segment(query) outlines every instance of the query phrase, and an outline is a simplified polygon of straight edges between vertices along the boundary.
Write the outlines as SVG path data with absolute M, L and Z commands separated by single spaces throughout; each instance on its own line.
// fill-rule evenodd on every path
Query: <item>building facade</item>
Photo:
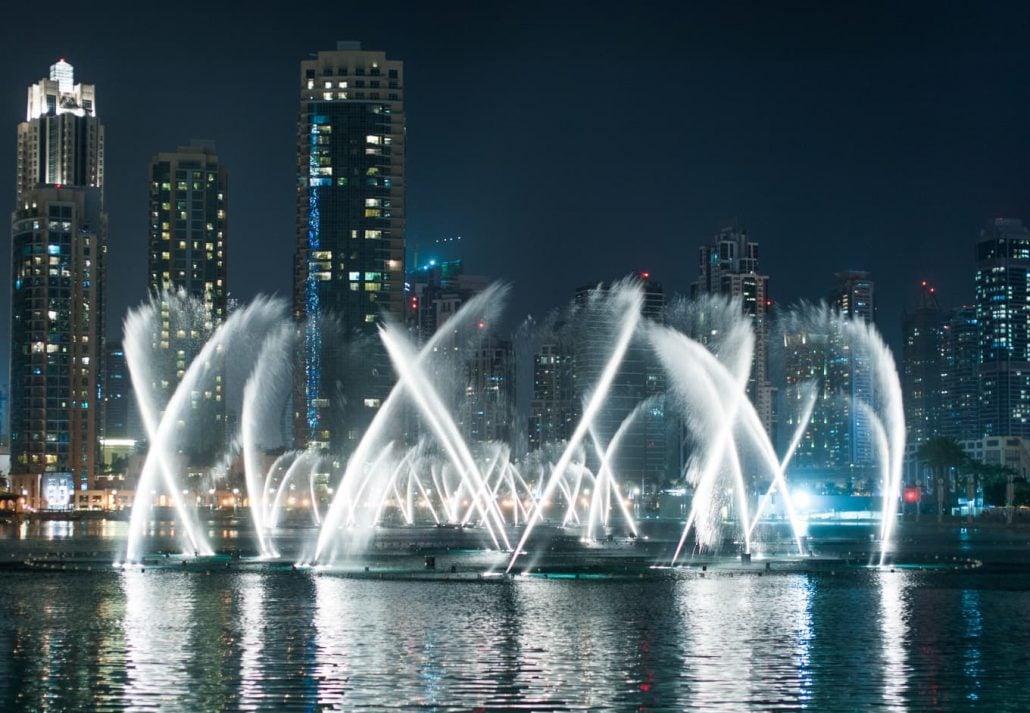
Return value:
M 228 175 L 210 142 L 194 142 L 173 152 L 158 153 L 150 162 L 148 266 L 149 289 L 153 298 L 159 301 L 159 322 L 151 344 L 155 367 L 153 393 L 158 395 L 162 404 L 167 403 L 193 360 L 213 333 L 226 320 L 228 309 L 227 270 L 228 205 Z M 188 460 L 195 465 L 211 464 L 224 451 L 226 436 L 225 396 L 222 370 L 216 369 L 204 386 L 190 395 L 189 416 L 183 422 L 189 433 L 178 439 Z
M 297 140 L 297 224 L 294 281 L 294 317 L 305 329 L 294 399 L 295 442 L 299 445 L 310 444 L 344 453 L 351 451 L 392 385 L 391 368 L 376 333 L 383 314 L 401 321 L 404 311 L 404 257 L 405 235 L 404 200 L 405 132 L 403 63 L 380 52 L 363 50 L 359 43 L 340 42 L 335 51 L 323 51 L 300 63 L 300 107 Z
M 574 380 L 574 360 L 573 351 L 568 339 L 563 339 L 559 331 L 554 338 L 542 344 L 533 356 L 533 387 L 529 415 L 528 445 L 530 450 L 536 450 L 547 443 L 558 443 L 566 441 L 571 437 L 581 413 L 581 406 L 575 398 Z
M 941 422 L 939 430 L 941 436 L 961 441 L 979 438 L 979 329 L 975 306 L 969 305 L 951 310 L 946 314 L 942 328 L 941 389 Z
M 1007 436 L 1030 437 L 1030 233 L 1020 220 L 998 218 L 982 231 L 976 247 L 975 307 L 979 336 L 979 436 Z
M 758 243 L 750 240 L 747 231 L 736 225 L 723 226 L 710 244 L 701 247 L 699 251 L 699 278 L 692 286 L 692 298 L 703 294 L 720 295 L 740 300 L 744 314 L 751 319 L 755 335 L 753 361 L 748 383 L 748 394 L 766 430 L 774 438 L 776 434 L 775 391 L 768 378 L 769 310 L 771 303 L 768 294 L 768 276 L 760 272 Z
M 875 461 L 873 434 L 871 425 L 861 411 L 855 407 L 855 402 L 863 402 L 875 407 L 874 399 L 873 368 L 869 354 L 849 347 L 840 340 L 841 334 L 831 334 L 831 345 L 827 377 L 827 382 L 833 390 L 846 396 L 835 413 L 838 421 L 833 428 L 838 439 L 846 439 L 848 459 L 852 466 L 872 466 Z M 875 322 L 875 284 L 868 272 L 852 270 L 836 273 L 834 286 L 829 301 L 843 318 L 870 323 Z
M 914 310 L 905 314 L 903 318 L 902 385 L 908 443 L 918 444 L 941 435 L 944 391 L 943 384 L 945 351 L 944 347 L 946 314 L 939 306 L 934 288 L 924 281 L 920 285 L 919 299 Z
M 69 507 L 72 491 L 88 489 L 97 473 L 100 408 L 99 396 L 104 352 L 104 266 L 107 242 L 107 219 L 103 204 L 103 128 L 97 117 L 94 86 L 75 83 L 73 67 L 62 60 L 51 67 L 49 77 L 28 88 L 27 120 L 18 126 L 16 204 L 12 220 L 12 324 L 10 405 L 12 485 L 25 492 L 36 506 Z

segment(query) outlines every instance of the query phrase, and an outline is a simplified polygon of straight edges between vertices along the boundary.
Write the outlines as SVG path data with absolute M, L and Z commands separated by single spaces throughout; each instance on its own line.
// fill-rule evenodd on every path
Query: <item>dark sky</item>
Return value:
M 142 300 L 146 279 L 146 168 L 151 155 L 198 138 L 214 139 L 230 174 L 229 286 L 244 301 L 263 291 L 289 295 L 294 234 L 295 126 L 298 103 L 298 61 L 340 39 L 357 39 L 406 62 L 408 245 L 461 234 L 468 270 L 512 281 L 514 314 L 540 313 L 569 299 L 575 286 L 647 268 L 671 290 L 686 290 L 696 274 L 696 251 L 726 218 L 737 217 L 759 243 L 776 302 L 824 297 L 838 269 L 869 269 L 877 281 L 881 329 L 897 344 L 901 311 L 915 299 L 915 285 L 922 276 L 934 281 L 946 306 L 972 298 L 972 246 L 980 226 L 992 216 L 1030 217 L 1030 5 L 995 3 L 741 3 L 281 3 L 208 3 L 167 2 L 143 9 L 127 3 L 18 3 L 6 8 L 0 28 L 0 126 L 7 126 L 0 156 L 0 209 L 8 216 L 13 206 L 16 124 L 24 118 L 26 90 L 61 56 L 76 66 L 76 80 L 97 85 L 97 108 L 106 128 L 106 200 L 110 217 L 109 324 L 119 324 L 127 306 Z M 9 321 L 9 248 L 2 251 L 2 378 L 5 382 Z

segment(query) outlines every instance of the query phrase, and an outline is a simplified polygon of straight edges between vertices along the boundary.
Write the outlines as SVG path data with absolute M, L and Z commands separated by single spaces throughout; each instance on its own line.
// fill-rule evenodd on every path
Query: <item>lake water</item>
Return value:
M 107 568 L 0 572 L 0 710 L 332 710 L 376 709 L 597 710 L 1030 711 L 1030 571 L 1023 565 L 973 569 L 898 569 L 892 572 L 855 567 L 794 572 L 709 568 L 664 572 L 642 579 L 517 579 L 502 581 L 425 581 L 364 579 L 288 568 L 217 567 L 183 571 L 170 566 L 123 572 Z M 112 540 L 111 532 L 74 540 L 47 539 L 49 523 L 3 541 L 3 556 Z

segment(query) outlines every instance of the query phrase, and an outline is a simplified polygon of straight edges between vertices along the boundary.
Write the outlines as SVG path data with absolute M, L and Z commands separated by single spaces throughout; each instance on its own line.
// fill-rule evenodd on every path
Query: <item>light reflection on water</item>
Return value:
M 710 575 L 611 582 L 533 579 L 498 583 L 357 580 L 307 572 L 218 570 L 209 573 L 150 569 L 146 571 L 41 573 L 5 572 L 0 579 L 0 645 L 0 710 L 313 710 L 409 708 L 720 710 L 1029 710 L 1030 697 L 1024 687 L 1030 646 L 1030 576 L 856 570 L 833 574 Z
M 878 571 L 881 603 L 880 625 L 882 632 L 882 656 L 883 698 L 886 709 L 898 711 L 905 711 L 904 692 L 907 678 L 905 644 L 907 632 L 905 618 L 905 611 L 907 591 L 906 581 L 908 574 L 903 571 L 887 571 Z

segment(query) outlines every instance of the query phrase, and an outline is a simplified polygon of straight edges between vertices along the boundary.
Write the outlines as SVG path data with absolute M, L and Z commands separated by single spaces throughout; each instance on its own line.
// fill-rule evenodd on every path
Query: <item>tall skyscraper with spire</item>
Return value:
M 339 42 L 335 51 L 322 51 L 300 63 L 300 106 L 297 141 L 297 224 L 294 282 L 294 315 L 304 330 L 294 402 L 295 437 L 298 445 L 311 444 L 345 454 L 353 448 L 389 390 L 393 373 L 376 334 L 383 315 L 403 319 L 405 220 L 404 214 L 405 132 L 403 63 L 377 51 L 363 50 L 358 42 Z
M 98 460 L 99 387 L 104 348 L 104 264 L 106 253 L 107 219 L 103 204 L 104 132 L 97 116 L 95 87 L 75 83 L 73 66 L 62 59 L 52 66 L 48 76 L 28 88 L 26 120 L 18 126 L 16 204 L 12 219 L 12 246 L 11 445 L 13 486 L 26 492 L 34 503 L 54 507 L 67 506 L 71 491 L 90 488 Z

